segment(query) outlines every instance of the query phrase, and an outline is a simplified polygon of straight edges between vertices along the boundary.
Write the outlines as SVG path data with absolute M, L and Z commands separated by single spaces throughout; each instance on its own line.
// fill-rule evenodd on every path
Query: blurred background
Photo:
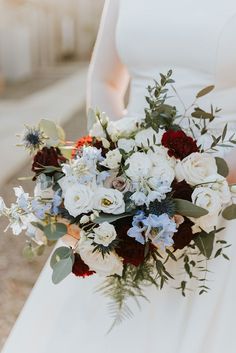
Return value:
M 12 187 L 21 184 L 27 192 L 32 192 L 34 186 L 30 181 L 24 182 L 18 182 L 17 177 L 30 175 L 30 160 L 24 150 L 16 147 L 17 141 L 16 134 L 22 132 L 24 124 L 35 125 L 42 118 L 53 119 L 64 127 L 68 140 L 74 140 L 86 133 L 86 124 L 85 105 L 87 69 L 96 37 L 104 0 L 0 0 L 0 145 L 1 157 L 0 180 L 0 195 L 4 197 L 8 204 L 14 200 Z M 24 236 L 16 237 L 4 231 L 7 224 L 0 218 L 0 350 L 16 319 L 49 254 L 50 250 L 34 262 L 27 262 L 22 256 L 22 252 L 25 242 Z

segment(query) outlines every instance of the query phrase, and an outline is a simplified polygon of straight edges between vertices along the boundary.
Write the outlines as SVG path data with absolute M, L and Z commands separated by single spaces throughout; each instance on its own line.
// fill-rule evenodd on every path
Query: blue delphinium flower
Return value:
M 51 207 L 51 203 L 46 203 L 46 204 L 41 202 L 37 200 L 33 200 L 32 203 L 31 202 L 33 212 L 37 218 L 42 219 L 46 218 L 45 217 L 45 213 L 50 211 Z
M 51 209 L 51 211 L 53 215 L 57 215 L 59 212 L 59 206 L 61 205 L 62 201 L 62 197 L 60 193 L 61 192 L 56 192 L 53 197 Z
M 145 235 L 150 239 L 151 239 L 152 243 L 157 246 L 159 245 L 164 251 L 166 247 L 173 245 L 173 243 L 174 243 L 172 238 L 175 232 L 177 231 L 176 224 L 167 214 L 163 214 L 159 216 L 152 214 L 151 214 L 142 221 L 146 229 Z
M 144 212 L 140 211 L 133 217 L 132 226 L 128 231 L 127 235 L 133 238 L 138 242 L 142 244 L 146 243 L 145 242 L 145 239 L 143 235 L 143 234 L 146 229 L 146 228 L 143 224 L 143 220 L 145 220 L 146 216 L 145 218 Z

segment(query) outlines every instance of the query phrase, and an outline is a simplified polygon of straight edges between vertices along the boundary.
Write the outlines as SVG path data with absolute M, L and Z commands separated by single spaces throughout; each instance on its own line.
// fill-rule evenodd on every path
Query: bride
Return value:
M 235 0 L 166 0 L 107 0 L 105 6 L 99 33 L 90 68 L 88 91 L 88 105 L 105 110 L 112 119 L 119 119 L 125 114 L 129 117 L 142 115 L 145 105 L 145 89 L 160 72 L 165 73 L 171 68 L 174 73 L 178 94 L 188 107 L 193 101 L 196 92 L 207 85 L 214 84 L 217 88 L 209 96 L 201 98 L 201 106 L 209 107 L 210 102 L 223 108 L 220 124 L 215 126 L 216 131 L 227 122 L 230 130 L 236 130 L 236 40 L 236 7 Z M 135 316 L 114 329 L 109 335 L 105 334 L 111 322 L 106 310 L 106 299 L 94 291 L 101 280 L 94 276 L 85 280 L 70 276 L 58 286 L 51 285 L 51 271 L 48 262 L 42 272 L 4 348 L 2 353 L 64 353 L 69 352 L 130 353 L 232 353 L 236 351 L 236 337 L 235 333 L 236 321 L 236 242 L 235 237 L 236 221 L 230 221 L 222 235 L 232 246 L 229 251 L 230 262 L 217 260 L 211 262 L 210 269 L 216 275 L 210 285 L 212 291 L 202 297 L 191 290 L 185 299 L 174 289 L 168 286 L 162 292 L 150 287 L 146 290 L 150 303 L 142 303 L 142 311 L 135 310 Z M 235 150 L 226 155 L 231 169 L 230 180 L 236 181 Z M 183 107 L 180 99 L 173 95 L 170 104 L 175 104 L 180 111 Z M 124 97 L 130 79 L 129 101 L 125 111 Z M 172 263 L 176 272 L 180 271 L 179 263 Z

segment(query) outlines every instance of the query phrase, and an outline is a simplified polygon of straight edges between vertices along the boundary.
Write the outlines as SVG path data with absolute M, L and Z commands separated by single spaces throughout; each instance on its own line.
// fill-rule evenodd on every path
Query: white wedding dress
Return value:
M 97 286 L 103 280 L 95 276 L 85 279 L 78 279 L 72 275 L 55 287 L 51 282 L 51 269 L 47 262 L 2 352 L 3 353 L 65 353 L 69 352 L 104 353 L 236 353 L 236 347 L 236 221 L 230 221 L 221 236 L 233 245 L 228 251 L 230 262 L 218 258 L 210 263 L 211 292 L 202 296 L 193 291 L 188 293 L 186 298 L 173 288 L 175 284 L 160 291 L 150 287 L 146 291 L 151 303 L 143 302 L 141 312 L 131 304 L 135 312 L 134 318 L 125 322 L 106 335 L 111 322 L 106 306 L 107 302 L 100 293 L 94 293 Z M 158 78 L 159 72 L 166 73 L 169 69 L 173 69 L 176 86 L 179 94 L 187 106 L 191 104 L 196 93 L 205 86 L 215 84 L 215 92 L 201 99 L 201 107 L 208 107 L 211 102 L 224 109 L 218 127 L 222 127 L 225 121 L 229 121 L 230 130 L 236 128 L 236 4 L 235 0 L 117 0 L 111 0 L 106 3 L 100 36 L 110 18 L 116 18 L 115 27 L 110 28 L 106 38 L 116 44 L 117 59 L 127 67 L 131 80 L 129 103 L 127 109 L 127 116 L 142 115 L 145 104 L 144 96 L 146 87 L 154 78 Z M 103 73 L 107 75 L 113 71 L 122 72 L 117 61 L 115 68 L 104 64 Z M 171 98 L 180 110 L 183 108 L 178 98 Z M 177 273 L 181 271 L 178 264 L 172 263 L 172 270 Z M 103 51 L 104 62 L 109 55 L 108 51 Z

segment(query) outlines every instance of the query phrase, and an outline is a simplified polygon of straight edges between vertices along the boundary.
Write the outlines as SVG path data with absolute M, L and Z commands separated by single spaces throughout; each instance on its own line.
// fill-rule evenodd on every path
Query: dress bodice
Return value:
M 236 5 L 235 0 L 198 0 L 180 0 L 176 1 L 168 0 L 164 2 L 159 0 L 120 0 L 120 5 L 116 33 L 116 42 L 117 50 L 122 62 L 127 66 L 131 77 L 129 103 L 127 109 L 129 115 L 143 115 L 143 110 L 146 105 L 144 96 L 147 85 L 153 82 L 153 78 L 158 79 L 160 72 L 166 73 L 169 69 L 173 69 L 173 77 L 176 82 L 175 86 L 179 95 L 188 107 L 193 102 L 197 92 L 208 85 L 215 84 L 215 90 L 207 96 L 203 97 L 199 103 L 202 108 L 209 109 L 211 103 L 222 109 L 222 117 L 219 122 L 230 121 L 232 127 L 236 127 Z M 175 95 L 170 102 L 176 105 L 179 110 L 183 109 L 179 99 Z

